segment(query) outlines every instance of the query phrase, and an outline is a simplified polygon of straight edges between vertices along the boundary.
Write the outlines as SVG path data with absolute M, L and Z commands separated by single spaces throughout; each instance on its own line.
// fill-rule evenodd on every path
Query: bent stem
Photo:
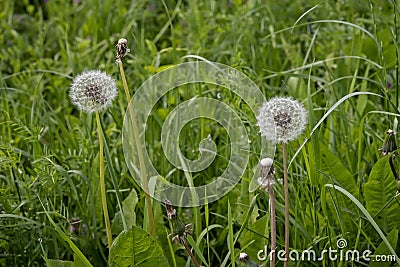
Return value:
M 139 136 L 139 132 L 136 120 L 132 106 L 130 104 L 131 98 L 125 76 L 122 61 L 121 59 L 118 59 L 118 64 L 121 75 L 123 86 L 128 103 L 128 107 L 130 115 L 136 145 L 138 153 L 139 162 L 142 181 L 142 185 L 145 192 L 145 197 L 148 215 L 149 223 L 149 230 L 151 235 L 155 238 L 154 219 L 152 207 L 151 198 L 149 194 L 149 189 L 148 185 L 147 174 L 145 166 L 143 153 L 141 145 Z
M 283 166 L 284 168 L 284 188 L 285 208 L 285 259 L 284 266 L 287 267 L 288 265 L 289 245 L 289 226 L 290 222 L 289 217 L 289 198 L 288 181 L 287 160 L 287 156 L 285 143 L 282 143 Z
M 100 113 L 96 112 L 96 119 L 98 131 L 99 141 L 99 146 L 100 168 L 100 186 L 101 200 L 102 204 L 105 223 L 107 236 L 109 250 L 111 248 L 112 244 L 112 238 L 110 222 L 108 212 L 106 196 L 105 182 L 104 173 L 104 158 L 103 149 L 104 151 L 103 135 L 99 114 Z

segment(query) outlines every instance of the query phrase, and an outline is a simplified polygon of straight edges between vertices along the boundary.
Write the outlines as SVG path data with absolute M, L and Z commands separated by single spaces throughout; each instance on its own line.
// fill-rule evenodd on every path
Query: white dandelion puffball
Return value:
M 273 159 L 269 158 L 264 158 L 260 160 L 260 165 L 263 167 L 267 167 L 267 168 L 271 167 L 273 163 Z
M 307 113 L 303 105 L 289 97 L 272 97 L 269 101 L 265 102 L 259 111 L 259 115 L 257 117 L 258 125 L 260 129 L 261 135 L 266 137 L 266 139 L 275 143 L 286 143 L 297 138 L 305 129 L 307 122 Z
M 91 71 L 86 71 L 75 77 L 71 86 L 69 94 L 72 104 L 76 106 L 80 110 L 90 113 L 104 110 L 108 108 L 117 95 L 118 91 L 115 81 L 112 77 L 103 72 L 99 70 L 89 70 Z

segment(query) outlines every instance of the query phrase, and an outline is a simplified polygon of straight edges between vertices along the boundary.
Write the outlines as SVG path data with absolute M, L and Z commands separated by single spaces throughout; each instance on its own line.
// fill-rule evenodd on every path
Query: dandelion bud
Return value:
M 274 185 L 275 183 L 275 171 L 273 165 L 273 160 L 270 158 L 264 158 L 260 160 L 261 176 L 259 177 L 257 181 L 259 185 L 262 189 L 267 190 L 268 188 L 269 187 Z
M 170 220 L 174 219 L 177 215 L 177 213 L 175 209 L 173 207 L 170 201 L 171 200 L 166 199 L 164 202 L 167 214 L 168 219 Z
M 116 46 L 117 50 L 116 61 L 117 61 L 121 60 L 124 56 L 130 52 L 130 50 L 127 46 L 127 40 L 124 38 L 120 38 L 122 39 L 119 39 L 117 44 Z
M 297 138 L 304 130 L 307 123 L 307 113 L 303 106 L 298 101 L 288 97 L 275 97 L 272 98 L 262 106 L 257 117 L 258 125 L 260 128 L 261 135 L 266 137 L 266 139 L 275 143 L 279 143 L 281 142 L 286 143 Z
M 383 156 L 385 156 L 390 153 L 396 150 L 397 148 L 395 137 L 395 133 L 393 130 L 389 129 L 386 133 L 386 136 L 383 144 L 381 149 L 379 150 L 381 151 Z
M 83 73 L 75 77 L 71 86 L 69 94 L 72 104 L 76 106 L 80 110 L 90 113 L 104 110 L 108 108 L 117 95 L 118 90 L 114 79 L 105 73 L 98 70 L 90 70 Z

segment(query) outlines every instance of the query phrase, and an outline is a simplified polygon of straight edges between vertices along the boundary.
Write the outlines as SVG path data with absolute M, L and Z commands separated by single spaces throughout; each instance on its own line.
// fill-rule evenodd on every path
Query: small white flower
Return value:
M 258 125 L 260 128 L 261 135 L 266 137 L 266 139 L 275 143 L 286 143 L 297 138 L 304 130 L 307 123 L 307 113 L 305 109 L 298 101 L 288 97 L 272 97 L 269 101 L 265 102 L 259 111 L 259 115 L 257 117 Z
M 242 252 L 239 254 L 239 260 L 243 261 L 247 259 L 248 255 L 246 253 Z
M 99 70 L 90 70 L 83 73 L 75 77 L 71 86 L 69 94 L 72 104 L 76 106 L 80 110 L 90 113 L 104 110 L 108 108 L 117 95 L 118 91 L 116 84 L 114 79 L 105 73 Z

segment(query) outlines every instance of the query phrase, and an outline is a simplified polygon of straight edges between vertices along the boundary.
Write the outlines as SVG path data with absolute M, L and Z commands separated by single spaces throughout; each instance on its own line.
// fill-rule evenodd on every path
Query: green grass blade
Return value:
M 63 240 L 68 244 L 71 249 L 75 254 L 81 261 L 83 263 L 87 266 L 90 267 L 92 267 L 92 265 L 79 249 L 73 242 L 60 228 L 53 220 L 46 209 L 42 202 L 40 198 L 39 199 L 44 211 L 50 222 L 53 226 L 56 231 Z
M 396 256 L 396 261 L 400 266 L 400 259 L 393 248 L 390 243 L 387 239 L 385 235 L 372 217 L 362 204 L 349 192 L 343 188 L 332 184 L 326 184 L 325 187 L 330 187 L 342 193 L 348 197 L 360 210 L 364 215 L 380 236 L 392 254 Z

